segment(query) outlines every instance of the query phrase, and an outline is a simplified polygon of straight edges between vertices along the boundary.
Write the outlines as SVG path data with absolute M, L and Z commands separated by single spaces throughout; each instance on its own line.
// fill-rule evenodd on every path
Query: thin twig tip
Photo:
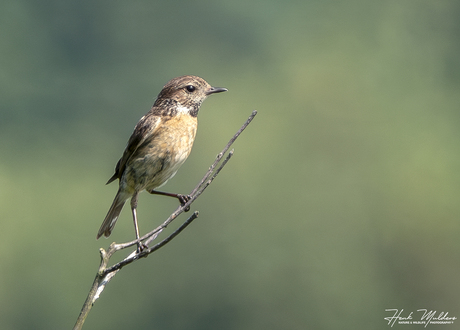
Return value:
M 102 259 L 104 259 L 106 255 L 106 252 L 104 248 L 100 248 L 99 251 Z

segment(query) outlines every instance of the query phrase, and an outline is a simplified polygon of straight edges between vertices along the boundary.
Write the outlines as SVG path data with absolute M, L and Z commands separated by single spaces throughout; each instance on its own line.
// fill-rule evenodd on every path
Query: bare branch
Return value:
M 220 161 L 224 155 L 230 147 L 244 130 L 251 122 L 254 118 L 256 116 L 257 112 L 258 111 L 254 110 L 247 120 L 237 132 L 230 140 L 226 146 L 224 148 L 217 156 L 215 161 L 211 166 L 208 171 L 198 185 L 192 190 L 191 194 L 194 194 L 201 186 L 210 176 L 213 172 L 214 169 Z
M 113 243 L 109 246 L 108 250 L 100 249 L 101 262 L 97 273 L 79 316 L 73 329 L 78 330 L 82 328 L 83 324 L 93 305 L 112 278 L 125 266 L 147 256 L 167 244 L 187 227 L 191 223 L 198 217 L 198 211 L 195 211 L 182 225 L 166 238 L 155 245 L 138 253 L 134 250 L 123 260 L 111 266 L 108 266 L 110 258 L 118 251 L 138 244 L 138 240 L 134 240 L 129 242 L 119 244 Z M 233 155 L 234 149 L 229 152 L 222 162 L 224 156 L 231 146 L 243 131 L 251 122 L 258 112 L 254 110 L 247 120 L 217 156 L 215 161 L 209 168 L 202 179 L 191 192 L 188 200 L 185 204 L 178 207 L 162 224 L 139 239 L 146 246 L 156 239 L 161 232 L 174 220 L 182 213 L 198 198 L 217 176 Z
M 187 227 L 190 223 L 198 217 L 198 211 L 195 211 L 184 223 L 169 236 L 163 240 L 152 247 L 144 250 L 140 254 L 136 254 L 132 257 L 129 257 L 118 263 L 109 268 L 105 269 L 103 275 L 108 275 L 111 273 L 119 270 L 126 265 L 127 265 L 140 258 L 145 257 L 162 247 L 168 243 Z

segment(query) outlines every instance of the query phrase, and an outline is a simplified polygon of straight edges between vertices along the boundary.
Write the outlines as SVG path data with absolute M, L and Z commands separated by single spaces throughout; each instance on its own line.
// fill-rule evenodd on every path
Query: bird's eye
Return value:
M 191 85 L 187 85 L 186 87 L 187 91 L 191 93 L 195 91 L 196 90 L 195 86 Z

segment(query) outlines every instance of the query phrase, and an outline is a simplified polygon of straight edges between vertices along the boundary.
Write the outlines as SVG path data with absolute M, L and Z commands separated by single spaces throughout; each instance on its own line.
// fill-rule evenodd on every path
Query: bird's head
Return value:
M 210 86 L 204 79 L 196 76 L 187 75 L 175 78 L 171 80 L 164 86 L 157 99 L 154 105 L 159 107 L 163 106 L 176 106 L 178 111 L 190 112 L 189 115 L 196 116 L 202 103 L 209 95 L 227 91 L 227 88 L 214 87 Z

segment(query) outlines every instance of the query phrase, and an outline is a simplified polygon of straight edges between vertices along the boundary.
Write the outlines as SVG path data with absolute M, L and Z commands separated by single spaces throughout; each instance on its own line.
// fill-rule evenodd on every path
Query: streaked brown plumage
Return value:
M 107 184 L 119 178 L 119 190 L 97 234 L 97 238 L 103 235 L 109 237 L 127 199 L 131 198 L 131 206 L 136 234 L 136 239 L 139 239 L 136 210 L 139 193 L 144 190 L 154 194 L 162 194 L 178 198 L 183 204 L 185 200 L 182 195 L 165 193 L 154 191 L 173 177 L 189 155 L 194 141 L 197 127 L 197 115 L 202 102 L 211 94 L 226 91 L 226 88 L 213 88 L 204 79 L 194 76 L 182 76 L 170 80 L 163 88 L 150 111 L 138 122 L 123 154 L 116 166 L 114 175 L 110 178 Z

